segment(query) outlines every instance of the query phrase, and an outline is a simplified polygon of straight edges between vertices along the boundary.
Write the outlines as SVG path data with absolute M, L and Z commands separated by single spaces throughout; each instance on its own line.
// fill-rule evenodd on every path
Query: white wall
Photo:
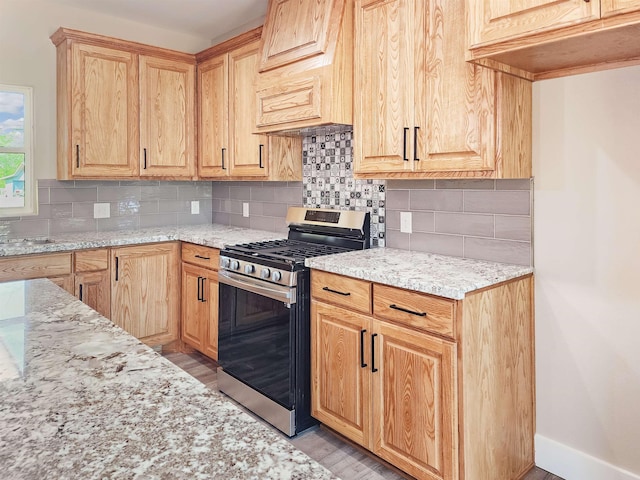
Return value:
M 534 247 L 536 274 L 537 448 L 536 460 L 539 465 L 571 480 L 640 478 L 640 66 L 613 70 L 534 83 Z
M 35 170 L 37 178 L 55 178 L 56 126 L 56 86 L 56 50 L 49 37 L 61 26 L 192 53 L 205 49 L 210 45 L 210 40 L 191 36 L 84 10 L 64 6 L 43 0 L 0 0 L 0 83 L 34 86 L 35 138 Z

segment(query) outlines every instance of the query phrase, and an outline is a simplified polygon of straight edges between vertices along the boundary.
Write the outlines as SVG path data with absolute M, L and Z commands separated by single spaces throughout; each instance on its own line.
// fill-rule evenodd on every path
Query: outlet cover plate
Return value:
M 110 203 L 94 203 L 94 219 L 105 218 L 110 218 Z

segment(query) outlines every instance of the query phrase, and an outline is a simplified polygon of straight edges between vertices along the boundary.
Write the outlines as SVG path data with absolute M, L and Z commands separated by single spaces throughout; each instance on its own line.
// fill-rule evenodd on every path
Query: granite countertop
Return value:
M 132 230 L 62 234 L 49 237 L 51 243 L 38 244 L 25 246 L 18 246 L 10 244 L 0 244 L 0 256 L 7 256 L 57 252 L 74 250 L 170 241 L 184 241 L 222 249 L 227 245 L 284 238 L 287 234 L 216 224 L 205 224 L 200 225 L 173 227 L 163 227 Z
M 389 248 L 377 248 L 367 250 L 350 252 L 307 259 L 305 264 L 309 267 L 356 278 L 454 299 L 463 299 L 467 293 L 532 273 L 533 267 L 483 261 Z
M 335 479 L 330 472 L 291 445 L 288 441 L 240 409 L 219 393 L 211 390 L 66 292 L 47 280 L 0 283 L 0 446 L 0 463 L 3 477 L 16 480 L 42 478 L 89 479 L 115 478 L 138 479 Z

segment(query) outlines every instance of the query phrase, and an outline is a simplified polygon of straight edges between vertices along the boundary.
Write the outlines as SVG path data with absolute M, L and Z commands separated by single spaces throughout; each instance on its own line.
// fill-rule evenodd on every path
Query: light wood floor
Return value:
M 341 478 L 351 480 L 403 480 L 411 477 L 406 477 L 392 467 L 387 466 L 364 451 L 345 442 L 332 433 L 322 428 L 314 427 L 292 439 L 282 436 L 287 439 L 299 449 L 324 466 L 335 475 Z M 182 353 L 163 353 L 165 357 L 212 389 L 217 389 L 216 368 L 216 363 L 198 352 L 188 354 Z M 563 480 L 563 479 L 536 467 L 522 480 Z

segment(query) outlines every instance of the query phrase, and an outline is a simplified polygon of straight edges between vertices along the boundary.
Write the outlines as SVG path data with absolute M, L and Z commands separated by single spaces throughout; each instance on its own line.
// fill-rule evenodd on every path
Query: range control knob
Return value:
M 231 259 L 229 268 L 232 270 L 238 270 L 240 267 L 239 262 L 236 260 L 232 260 Z
M 252 274 L 255 270 L 255 269 L 254 265 L 250 264 L 246 264 L 244 268 L 244 272 L 247 274 Z
M 230 259 L 225 257 L 226 258 L 221 258 L 221 267 L 224 268 L 229 268 L 230 264 Z
M 260 274 L 261 278 L 265 279 L 269 279 L 271 273 L 269 268 L 262 268 Z
M 276 281 L 280 281 L 282 277 L 281 272 L 278 271 L 274 271 L 271 275 L 272 280 L 278 282 Z

